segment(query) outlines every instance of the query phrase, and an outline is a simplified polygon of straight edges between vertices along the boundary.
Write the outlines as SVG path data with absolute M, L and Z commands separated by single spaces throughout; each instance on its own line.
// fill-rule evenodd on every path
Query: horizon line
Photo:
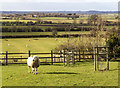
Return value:
M 119 10 L 0 10 L 1 11 L 102 11 L 100 12 L 104 11 L 107 12 L 111 12 L 115 11 L 115 12 Z

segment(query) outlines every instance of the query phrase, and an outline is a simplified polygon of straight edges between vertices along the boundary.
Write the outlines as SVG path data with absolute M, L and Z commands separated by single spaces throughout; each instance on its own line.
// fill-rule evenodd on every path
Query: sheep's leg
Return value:
M 36 69 L 36 75 L 37 73 L 37 67 Z
M 30 66 L 29 69 L 29 73 L 31 73 L 30 70 Z
M 32 72 L 34 75 L 34 68 L 32 68 Z

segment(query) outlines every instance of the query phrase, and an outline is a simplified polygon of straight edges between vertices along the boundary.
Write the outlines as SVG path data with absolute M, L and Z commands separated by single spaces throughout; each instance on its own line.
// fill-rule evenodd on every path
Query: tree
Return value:
M 88 17 L 88 23 L 95 26 L 97 24 L 98 16 L 99 15 L 92 15 Z
M 57 29 L 54 28 L 52 31 L 52 34 L 54 37 L 57 36 Z
M 115 58 L 119 56 L 120 56 L 120 39 L 118 38 L 119 37 L 114 34 L 111 34 L 109 39 L 106 41 L 109 46 L 109 49 L 111 58 L 114 57 Z

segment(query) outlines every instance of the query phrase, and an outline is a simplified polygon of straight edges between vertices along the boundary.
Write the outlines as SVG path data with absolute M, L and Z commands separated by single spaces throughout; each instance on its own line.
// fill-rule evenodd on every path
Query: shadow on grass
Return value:
M 54 64 L 54 66 L 64 66 L 64 64 Z
M 111 69 L 108 71 L 116 71 L 120 70 L 120 69 Z
M 68 72 L 47 72 L 45 73 L 43 74 L 80 74 L 80 73 Z
M 120 60 L 112 60 L 109 62 L 120 62 Z

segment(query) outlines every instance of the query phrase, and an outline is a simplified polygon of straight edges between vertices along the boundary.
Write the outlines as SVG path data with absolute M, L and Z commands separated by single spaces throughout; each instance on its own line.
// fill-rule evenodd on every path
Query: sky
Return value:
M 0 10 L 3 11 L 85 11 L 92 10 L 107 11 L 117 11 L 118 9 L 118 4 L 119 0 L 0 0 Z

